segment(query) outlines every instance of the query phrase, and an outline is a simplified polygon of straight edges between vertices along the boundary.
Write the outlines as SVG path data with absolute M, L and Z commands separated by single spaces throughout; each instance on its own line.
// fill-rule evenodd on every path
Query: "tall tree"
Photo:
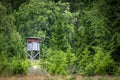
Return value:
M 0 54 L 7 55 L 9 57 L 13 57 L 14 56 L 22 50 L 23 49 L 19 47 L 21 47 L 21 40 L 20 36 L 18 32 L 16 32 L 16 29 L 14 23 L 15 20 L 13 15 L 7 15 L 7 12 L 5 7 L 0 3 L 0 11 L 1 9 L 0 14 L 0 39 L 1 37 L 0 43 L 1 47 L 0 45 Z
M 13 12 L 15 10 L 19 10 L 20 5 L 23 4 L 29 3 L 29 0 L 0 0 L 3 5 L 7 8 L 7 14 L 9 14 Z
M 20 7 L 20 9 L 16 14 L 16 22 L 17 28 L 20 33 L 23 37 L 30 36 L 41 36 L 45 38 L 44 44 L 45 42 L 46 46 L 48 46 L 52 47 L 56 46 L 56 48 L 59 47 L 61 49 L 68 48 L 68 46 L 70 43 L 70 36 L 71 38 L 73 31 L 74 33 L 74 28 L 73 30 L 74 24 L 73 26 L 74 21 L 73 16 L 71 12 L 69 12 L 69 4 L 67 3 L 56 3 L 49 1 L 48 2 L 44 1 L 35 0 L 31 0 L 31 1 L 28 5 L 24 5 Z

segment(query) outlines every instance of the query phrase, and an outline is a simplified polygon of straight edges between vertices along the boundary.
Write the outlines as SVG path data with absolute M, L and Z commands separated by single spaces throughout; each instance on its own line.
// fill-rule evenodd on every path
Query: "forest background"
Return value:
M 45 69 L 48 73 L 53 74 L 70 74 L 93 75 L 98 75 L 109 74 L 120 75 L 120 0 L 0 0 L 0 74 L 8 74 L 12 75 L 19 74 L 26 74 L 29 66 L 30 66 L 30 62 L 28 60 L 26 56 L 26 37 L 32 36 L 35 37 L 41 37 L 43 41 L 41 44 L 41 55 L 40 62 L 41 68 Z

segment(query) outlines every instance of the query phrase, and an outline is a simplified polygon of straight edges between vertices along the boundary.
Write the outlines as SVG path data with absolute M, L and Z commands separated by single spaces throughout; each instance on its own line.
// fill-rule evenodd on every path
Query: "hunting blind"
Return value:
M 27 46 L 27 56 L 32 60 L 40 58 L 40 43 L 39 45 L 40 41 L 40 38 L 38 37 L 28 37 L 26 38 Z

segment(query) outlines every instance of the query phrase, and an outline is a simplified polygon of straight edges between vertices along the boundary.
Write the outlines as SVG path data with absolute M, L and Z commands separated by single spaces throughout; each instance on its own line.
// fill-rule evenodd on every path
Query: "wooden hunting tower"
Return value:
M 26 38 L 27 46 L 27 56 L 32 60 L 41 58 L 40 57 L 40 46 L 39 41 L 40 43 L 40 38 L 38 37 L 28 37 Z

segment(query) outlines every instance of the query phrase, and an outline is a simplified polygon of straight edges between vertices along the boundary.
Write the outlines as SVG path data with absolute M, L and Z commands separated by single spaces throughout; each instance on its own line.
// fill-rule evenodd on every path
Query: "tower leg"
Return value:
M 35 53 L 35 51 L 29 51 L 31 52 L 27 52 L 27 56 L 31 59 L 30 60 L 34 61 L 33 60 L 38 57 L 39 60 L 40 58 L 40 51 L 39 51 Z

